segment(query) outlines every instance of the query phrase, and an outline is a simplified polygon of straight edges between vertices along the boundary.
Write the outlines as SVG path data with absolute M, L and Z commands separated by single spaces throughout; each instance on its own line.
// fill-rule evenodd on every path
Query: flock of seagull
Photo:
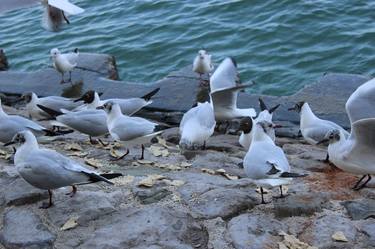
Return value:
M 112 184 L 109 180 L 122 175 L 117 173 L 101 174 L 86 168 L 76 161 L 53 150 L 40 147 L 37 140 L 47 136 L 58 136 L 74 131 L 87 135 L 91 143 L 100 143 L 107 146 L 99 137 L 109 134 L 113 140 L 127 145 L 134 144 L 141 147 L 140 159 L 144 158 L 145 146 L 152 138 L 162 133 L 167 127 L 140 117 L 133 116 L 141 109 L 151 104 L 153 96 L 158 93 L 159 87 L 143 96 L 125 99 L 100 99 L 101 93 L 90 90 L 77 99 L 71 99 L 58 96 L 38 97 L 36 93 L 26 93 L 20 98 L 26 102 L 26 110 L 30 119 L 17 115 L 8 115 L 2 108 L 0 99 L 0 141 L 6 145 L 19 145 L 15 150 L 14 163 L 21 177 L 35 187 L 49 191 L 49 202 L 42 205 L 45 209 L 53 205 L 51 190 L 72 185 L 71 197 L 76 193 L 78 185 L 102 181 Z M 209 74 L 210 101 L 199 103 L 184 114 L 179 126 L 180 136 L 179 147 L 183 150 L 204 150 L 208 139 L 214 135 L 216 124 L 239 119 L 239 143 L 247 152 L 243 161 L 244 170 L 247 176 L 255 181 L 260 188 L 262 203 L 266 203 L 264 199 L 264 187 L 280 187 L 280 197 L 284 197 L 282 186 L 290 183 L 293 178 L 306 176 L 306 174 L 293 173 L 283 149 L 275 144 L 275 129 L 281 126 L 273 123 L 272 117 L 279 105 L 270 108 L 259 98 L 261 112 L 257 114 L 254 108 L 237 108 L 237 97 L 240 90 L 251 87 L 252 84 L 238 84 L 237 62 L 231 57 L 225 58 L 215 70 L 211 60 L 211 55 L 201 49 L 193 62 L 193 71 L 199 74 L 201 81 L 204 74 Z M 375 111 L 373 107 L 375 103 L 375 79 L 367 82 L 361 86 L 351 95 L 346 104 L 346 108 L 351 124 L 351 133 L 334 123 L 317 117 L 306 102 L 300 102 L 290 109 L 300 113 L 300 128 L 303 138 L 309 143 L 315 145 L 328 143 L 327 159 L 341 169 L 354 174 L 363 176 L 353 187 L 356 191 L 366 186 L 375 172 Z M 54 67 L 61 75 L 61 83 L 65 83 L 65 73 L 69 73 L 71 82 L 71 73 L 77 65 L 79 54 L 78 49 L 71 53 L 63 54 L 55 47 L 50 53 Z M 78 13 L 82 10 L 65 0 L 47 0 L 47 14 L 58 12 L 61 18 L 66 19 L 64 13 Z M 50 119 L 50 127 L 45 127 L 34 121 Z M 128 154 L 128 149 L 125 154 L 114 159 L 119 161 Z

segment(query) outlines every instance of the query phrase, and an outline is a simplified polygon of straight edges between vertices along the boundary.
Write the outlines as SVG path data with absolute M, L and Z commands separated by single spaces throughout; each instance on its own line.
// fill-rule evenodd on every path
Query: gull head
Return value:
M 252 129 L 253 125 L 253 121 L 251 117 L 245 117 L 240 120 L 240 124 L 238 130 L 236 131 L 242 131 L 246 134 L 250 133 Z
M 263 131 L 268 134 L 269 133 L 276 128 L 280 127 L 276 125 L 271 122 L 265 121 L 259 121 L 261 122 L 257 122 L 257 125 L 262 128 Z
M 295 106 L 288 109 L 290 111 L 297 111 L 295 112 L 300 113 L 302 109 L 302 108 L 305 103 L 304 101 L 301 101 L 297 103 L 294 105 Z
M 26 92 L 28 93 L 24 93 L 21 97 L 21 100 L 25 101 L 26 103 L 27 104 L 31 102 L 33 98 L 34 93 L 32 92 Z
M 97 109 L 103 109 L 106 113 L 110 114 L 108 113 L 111 113 L 112 110 L 115 104 L 116 103 L 111 102 L 113 101 L 109 101 L 107 102 L 102 106 L 97 107 Z
M 317 143 L 317 145 L 327 143 L 331 144 L 335 143 L 339 141 L 341 137 L 340 134 L 340 130 L 336 129 L 328 132 L 322 140 Z
M 51 48 L 50 55 L 52 58 L 56 58 L 57 56 L 61 54 L 61 53 L 58 48 L 53 48 L 52 50 Z
M 89 104 L 93 102 L 95 98 L 95 94 L 96 92 L 92 90 L 90 90 L 86 92 L 79 98 L 74 100 L 74 102 L 76 102 L 83 101 L 85 104 Z
M 22 145 L 23 144 L 27 142 L 28 140 L 35 139 L 35 136 L 30 131 L 27 130 L 19 132 L 15 135 L 14 136 L 10 142 L 4 144 L 4 146 L 8 146 L 14 144 Z
M 199 50 L 198 53 L 199 58 L 202 60 L 204 59 L 207 54 L 207 51 L 205 50 Z

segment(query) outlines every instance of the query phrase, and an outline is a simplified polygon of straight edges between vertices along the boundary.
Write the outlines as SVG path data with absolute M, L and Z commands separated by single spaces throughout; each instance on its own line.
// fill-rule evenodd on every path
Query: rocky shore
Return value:
M 123 161 L 111 162 L 112 155 L 121 154 L 124 149 L 116 145 L 106 147 L 90 145 L 86 136 L 75 133 L 65 135 L 42 145 L 59 151 L 98 171 L 124 173 L 123 177 L 114 180 L 115 185 L 96 184 L 81 186 L 73 199 L 64 194 L 71 190 L 67 188 L 55 190 L 55 205 L 47 210 L 39 209 L 41 202 L 49 197 L 47 193 L 34 188 L 21 179 L 10 160 L 12 149 L 0 148 L 0 205 L 1 219 L 0 242 L 4 248 L 101 248 L 171 249 L 204 248 L 216 249 L 289 248 L 375 248 L 375 189 L 368 188 L 355 192 L 350 188 L 358 179 L 323 162 L 327 149 L 306 144 L 298 136 L 298 116 L 286 110 L 297 100 L 307 100 L 319 116 L 330 119 L 346 127 L 348 123 L 344 108 L 345 101 L 352 91 L 368 78 L 362 76 L 342 74 L 328 74 L 294 95 L 285 97 L 263 96 L 266 102 L 271 105 L 282 102 L 282 107 L 275 114 L 275 121 L 287 127 L 278 132 L 277 144 L 283 148 L 294 172 L 307 173 L 308 177 L 297 179 L 286 189 L 288 196 L 278 200 L 278 189 L 268 190 L 265 205 L 260 204 L 260 196 L 253 182 L 245 177 L 241 164 L 246 151 L 238 145 L 238 135 L 216 134 L 209 140 L 205 151 L 181 153 L 177 145 L 178 139 L 178 128 L 170 128 L 147 148 L 144 160 L 136 160 L 141 148 L 130 148 L 130 154 Z M 152 105 L 139 114 L 175 126 L 183 113 L 197 101 L 207 98 L 207 89 L 199 86 L 199 82 L 189 67 L 172 73 L 162 80 L 149 85 L 144 85 L 117 81 L 115 62 L 112 56 L 84 54 L 77 70 L 73 74 L 74 85 L 59 85 L 59 75 L 50 68 L 35 72 L 0 71 L 0 89 L 9 105 L 4 110 L 9 113 L 25 114 L 24 107 L 13 98 L 23 92 L 32 90 L 42 96 L 53 95 L 77 96 L 89 88 L 104 92 L 103 98 L 140 96 L 156 87 L 161 87 L 160 92 Z M 257 95 L 241 93 L 239 99 L 240 106 L 257 106 Z M 375 186 L 373 181 L 369 186 Z

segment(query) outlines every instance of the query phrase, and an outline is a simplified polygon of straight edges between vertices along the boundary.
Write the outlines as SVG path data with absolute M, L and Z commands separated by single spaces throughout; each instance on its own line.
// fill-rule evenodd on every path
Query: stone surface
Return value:
M 366 219 L 370 217 L 375 218 L 375 200 L 369 199 L 361 199 L 363 200 L 360 200 L 346 201 L 341 204 L 346 208 L 349 215 L 353 220 Z
M 375 219 L 371 219 L 373 218 L 369 219 L 360 224 L 360 228 L 361 232 L 365 234 L 365 235 L 368 239 L 365 241 L 365 245 L 368 247 L 375 247 Z
M 107 219 L 106 224 L 97 229 L 92 235 L 81 247 L 82 249 L 87 248 L 138 248 L 158 248 L 157 246 L 164 248 L 179 248 L 183 249 L 192 248 L 207 248 L 207 232 L 197 223 L 193 220 L 191 216 L 183 212 L 171 209 L 163 208 L 152 206 L 139 209 L 127 209 L 113 215 Z
M 0 238 L 3 245 L 4 245 L 8 248 L 37 249 L 53 248 L 53 243 L 56 237 L 54 234 L 49 231 L 47 227 L 43 224 L 41 219 L 34 213 L 26 208 L 14 208 L 5 212 L 3 220 L 3 227 Z

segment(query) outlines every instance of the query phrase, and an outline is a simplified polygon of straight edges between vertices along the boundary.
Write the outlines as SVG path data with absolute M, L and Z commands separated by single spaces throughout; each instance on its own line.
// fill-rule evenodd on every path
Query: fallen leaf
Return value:
M 0 150 L 0 158 L 7 160 L 9 160 L 12 156 L 12 154 L 7 152 L 8 151 Z
M 191 163 L 183 162 L 179 165 L 184 168 L 188 168 L 192 166 L 192 164 Z
M 348 240 L 342 231 L 338 231 L 336 232 L 332 235 L 332 239 L 339 242 L 348 242 Z
M 69 230 L 75 228 L 77 225 L 78 227 L 77 219 L 76 217 L 72 217 L 59 229 L 62 231 Z
M 225 176 L 227 179 L 232 180 L 238 180 L 239 178 L 239 177 L 235 175 L 231 175 L 227 173 L 224 173 L 223 176 Z
M 103 167 L 103 165 L 99 160 L 92 158 L 86 158 L 84 162 L 88 165 L 94 167 L 94 168 L 98 168 Z
M 87 152 L 81 151 L 73 151 L 73 152 L 66 154 L 69 156 L 73 156 L 80 157 L 82 158 L 87 156 L 88 154 Z
M 226 173 L 225 169 L 218 169 L 217 168 L 216 173 L 221 174 Z
M 133 182 L 135 178 L 136 177 L 129 175 L 125 175 L 127 176 L 123 176 L 117 177 L 111 180 L 111 182 L 113 182 L 115 186 L 124 186 L 129 184 Z
M 175 149 L 171 146 L 167 145 L 167 141 L 161 137 L 159 136 L 157 136 L 158 144 L 162 145 L 163 146 L 168 149 Z
M 166 157 L 170 154 L 168 150 L 163 148 L 164 147 L 154 146 L 156 145 L 151 145 L 148 149 L 155 157 L 159 157 L 161 156 Z
M 283 241 L 278 243 L 279 247 L 279 249 L 317 249 L 319 248 L 311 246 L 306 243 L 301 241 L 294 236 L 292 235 L 286 234 L 286 233 L 282 231 L 278 234 L 281 236 L 283 236 L 284 240 Z
M 64 146 L 64 150 L 77 151 L 82 151 L 83 149 L 79 144 L 75 143 L 70 143 L 72 144 L 67 144 Z
M 141 186 L 150 188 L 151 187 L 159 180 L 165 179 L 165 176 L 159 175 L 149 175 L 149 176 L 142 180 L 138 183 L 138 186 Z
M 138 160 L 136 161 L 140 164 L 153 164 L 153 162 L 148 160 Z
M 119 151 L 112 148 L 110 150 L 110 155 L 115 158 L 117 158 L 123 155 L 119 152 Z
M 269 193 L 269 190 L 263 187 L 263 193 L 265 194 Z M 255 191 L 260 194 L 261 193 L 260 188 L 259 186 L 258 189 L 257 187 Z

